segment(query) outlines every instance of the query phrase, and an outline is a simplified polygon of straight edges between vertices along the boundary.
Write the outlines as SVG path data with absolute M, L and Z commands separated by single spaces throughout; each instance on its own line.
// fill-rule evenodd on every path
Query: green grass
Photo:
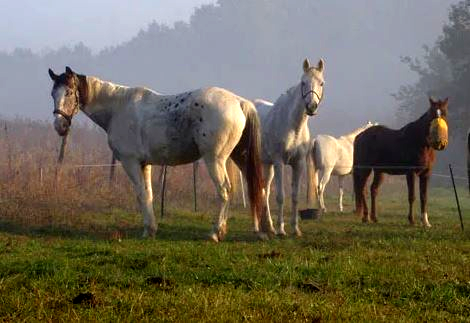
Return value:
M 58 215 L 58 221 L 45 225 L 19 218 L 0 220 L 0 321 L 166 321 L 189 322 L 214 321 L 220 322 L 261 321 L 287 322 L 296 321 L 470 321 L 470 217 L 465 217 L 468 232 L 461 233 L 452 193 L 442 189 L 432 189 L 429 208 L 431 229 L 407 226 L 406 199 L 402 193 L 380 197 L 379 223 L 366 225 L 350 213 L 328 213 L 320 221 L 302 221 L 303 237 L 257 241 L 251 233 L 251 224 L 245 210 L 236 210 L 229 222 L 229 232 L 224 242 L 217 244 L 206 241 L 211 225 L 211 214 L 195 214 L 188 211 L 172 210 L 161 224 L 155 240 L 141 240 L 141 216 L 114 209 L 105 214 L 84 213 L 67 220 L 66 215 Z M 464 212 L 470 210 L 468 193 L 461 191 Z M 89 293 L 90 299 L 74 304 L 73 299 L 82 293 Z M 330 210 L 335 210 L 334 200 L 328 200 Z M 351 210 L 351 203 L 347 197 L 346 209 Z

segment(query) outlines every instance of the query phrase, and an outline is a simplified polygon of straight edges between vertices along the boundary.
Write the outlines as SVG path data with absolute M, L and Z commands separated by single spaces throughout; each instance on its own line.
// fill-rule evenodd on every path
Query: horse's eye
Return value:
M 324 86 L 324 82 L 321 82 L 320 86 L 321 84 L 322 88 Z
M 303 81 L 301 81 L 301 85 L 304 86 L 305 86 L 305 82 Z

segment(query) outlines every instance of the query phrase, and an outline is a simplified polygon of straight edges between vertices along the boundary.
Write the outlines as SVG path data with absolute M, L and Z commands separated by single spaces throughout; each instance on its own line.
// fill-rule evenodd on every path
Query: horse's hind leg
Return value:
M 338 176 L 339 194 L 339 211 L 342 212 L 343 212 L 343 204 L 344 186 L 344 178 L 345 176 L 340 175 Z
M 157 230 L 157 226 L 153 208 L 153 196 L 151 178 L 151 165 L 146 165 L 142 166 L 137 160 L 122 160 L 122 165 L 127 174 L 134 186 L 140 208 L 144 218 L 144 229 L 143 236 L 145 237 L 149 236 L 154 237 Z
M 214 216 L 213 229 L 212 234 L 211 232 L 210 237 L 213 241 L 217 242 L 221 241 L 224 237 L 227 231 L 227 211 L 229 203 L 230 192 L 231 190 L 230 183 L 226 169 L 226 159 L 205 159 L 206 164 L 208 172 L 216 188 L 221 204 L 220 209 L 218 214 Z
M 371 212 L 370 217 L 373 222 L 377 222 L 376 200 L 377 194 L 378 196 L 378 191 L 379 187 L 383 181 L 384 177 L 384 174 L 375 170 L 374 172 L 374 176 L 373 181 L 370 188 L 371 192 Z
M 326 213 L 327 211 L 324 199 L 324 193 L 327 185 L 330 179 L 331 173 L 334 170 L 331 168 L 322 168 L 320 172 L 320 178 L 318 186 L 318 190 L 320 206 L 322 211 Z
M 368 209 L 366 200 L 365 195 L 366 197 L 366 186 L 367 180 L 372 170 L 369 168 L 356 168 L 353 172 L 354 191 L 355 195 L 356 208 L 355 212 L 359 217 L 362 213 L 362 222 L 369 222 L 368 213 Z
M 406 175 L 408 191 L 408 198 L 409 206 L 408 219 L 410 224 L 413 225 L 415 224 L 414 216 L 413 211 L 413 204 L 415 200 L 415 172 L 411 172 Z

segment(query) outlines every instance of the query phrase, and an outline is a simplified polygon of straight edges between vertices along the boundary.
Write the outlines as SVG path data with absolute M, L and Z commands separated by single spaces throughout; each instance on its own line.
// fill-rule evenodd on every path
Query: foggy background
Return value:
M 253 0 L 117 1 L 113 0 L 97 1 L 85 0 L 72 10 L 67 2 L 22 0 L 14 2 L 1 1 L 0 13 L 2 33 L 0 37 L 0 116 L 10 118 L 16 116 L 52 120 L 51 82 L 47 70 L 50 66 L 59 74 L 68 64 L 78 73 L 98 76 L 102 79 L 131 86 L 145 86 L 164 93 L 174 93 L 196 88 L 213 85 L 224 87 L 249 99 L 261 98 L 273 101 L 286 90 L 299 82 L 305 57 L 315 64 L 320 57 L 325 59 L 325 98 L 319 109 L 319 115 L 310 119 L 312 134 L 325 133 L 338 135 L 348 132 L 371 120 L 393 127 L 402 126 L 410 118 L 408 114 L 401 116 L 398 102 L 391 95 L 399 90 L 400 86 L 417 82 L 420 77 L 400 60 L 402 56 L 421 57 L 425 52 L 422 45 L 435 44 L 448 17 L 450 5 L 457 2 L 453 0 L 350 0 Z

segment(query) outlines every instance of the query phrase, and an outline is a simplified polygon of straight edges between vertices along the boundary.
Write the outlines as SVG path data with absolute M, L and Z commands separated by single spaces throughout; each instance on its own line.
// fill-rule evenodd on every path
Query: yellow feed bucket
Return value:
M 432 121 L 430 127 L 430 133 L 431 145 L 434 149 L 438 150 L 442 150 L 445 149 L 448 143 L 448 127 L 447 123 L 443 118 L 439 117 L 438 117 L 433 120 Z

